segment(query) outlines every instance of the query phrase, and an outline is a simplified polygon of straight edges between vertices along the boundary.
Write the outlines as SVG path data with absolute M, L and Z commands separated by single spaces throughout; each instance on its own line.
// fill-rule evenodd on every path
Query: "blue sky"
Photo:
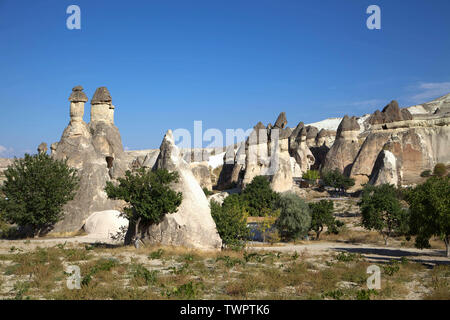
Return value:
M 74 85 L 82 85 L 90 100 L 97 87 L 107 86 L 116 107 L 115 120 L 121 132 L 124 146 L 130 149 L 158 148 L 166 129 L 182 128 L 193 130 L 193 120 L 203 120 L 203 129 L 249 128 L 259 121 L 273 123 L 281 110 L 287 112 L 288 126 L 295 126 L 299 121 L 314 122 L 329 117 L 365 114 L 381 108 L 394 98 L 403 106 L 424 102 L 450 92 L 450 0 L 419 1 L 341 0 L 302 1 L 272 0 L 111 1 L 101 0 L 50 0 L 44 1 L 0 0 L 0 156 L 19 156 L 26 152 L 34 152 L 40 142 L 57 142 L 69 120 L 69 95 Z M 376 3 L 381 9 L 381 30 L 369 30 L 366 26 L 366 7 Z M 81 9 L 81 30 L 66 29 L 67 7 L 76 3 Z M 86 104 L 85 120 L 89 121 L 90 104 Z

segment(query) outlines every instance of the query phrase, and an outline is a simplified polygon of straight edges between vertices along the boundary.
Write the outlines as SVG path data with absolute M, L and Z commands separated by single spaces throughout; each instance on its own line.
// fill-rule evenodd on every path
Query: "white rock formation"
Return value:
M 175 145 L 171 129 L 166 134 L 161 145 L 158 159 L 155 165 L 155 169 L 166 169 L 172 172 L 178 172 L 180 181 L 172 186 L 175 191 L 182 192 L 183 198 L 182 202 L 177 211 L 171 214 L 166 214 L 162 222 L 156 225 L 147 226 L 143 233 L 142 240 L 146 243 L 153 243 L 209 250 L 220 249 L 222 242 L 212 218 L 208 201 L 203 191 L 194 176 L 188 164 L 181 156 L 179 149 Z
M 122 232 L 122 229 L 128 229 L 128 220 L 120 215 L 120 212 L 116 210 L 106 210 L 92 213 L 85 222 L 84 227 L 85 232 L 92 236 L 96 238 L 108 240 L 111 239 L 111 235 L 115 235 L 118 233 Z

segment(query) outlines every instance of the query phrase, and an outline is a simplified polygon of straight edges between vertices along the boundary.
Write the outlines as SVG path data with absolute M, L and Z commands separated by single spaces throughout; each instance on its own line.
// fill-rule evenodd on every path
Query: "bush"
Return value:
M 24 159 L 16 159 L 14 162 L 4 173 L 6 180 L 0 188 L 0 209 L 3 219 L 10 223 L 16 224 L 22 227 L 31 227 L 34 235 L 38 236 L 50 230 L 53 225 L 64 217 L 63 206 L 75 197 L 79 182 L 75 169 L 69 168 L 65 161 L 56 160 L 43 153 L 35 155 L 25 154 Z
M 316 203 L 310 203 L 309 206 L 311 213 L 312 220 L 311 221 L 311 230 L 315 231 L 316 235 L 316 240 L 319 240 L 320 235 L 324 228 L 324 226 L 327 226 L 328 230 L 333 233 L 338 233 L 338 227 L 342 225 L 340 221 L 336 220 L 333 214 L 334 205 L 332 201 L 322 200 Z
M 430 177 L 431 175 L 431 170 L 427 170 L 423 171 L 420 175 L 422 177 Z
M 244 201 L 250 216 L 272 216 L 272 212 L 276 209 L 276 204 L 279 200 L 279 194 L 275 192 L 271 189 L 270 184 L 267 178 L 263 176 L 256 176 L 251 183 L 246 186 L 242 193 L 242 200 Z
M 307 172 L 301 177 L 305 180 L 312 181 L 314 181 L 320 178 L 320 174 L 319 171 L 315 170 L 307 170 Z
M 276 226 L 280 232 L 281 237 L 285 240 L 295 239 L 303 235 L 306 235 L 311 225 L 311 214 L 308 205 L 298 196 L 292 193 L 281 194 L 280 200 L 278 202 L 278 206 L 280 210 L 280 216 L 276 222 Z
M 202 188 L 202 189 L 206 197 L 207 195 L 207 197 L 214 194 L 213 192 L 209 190 L 205 187 Z
M 171 189 L 169 185 L 174 182 L 178 181 L 178 172 L 169 172 L 164 169 L 159 169 L 155 171 L 148 170 L 144 168 L 140 168 L 134 173 L 127 171 L 124 178 L 118 178 L 119 184 L 117 186 L 108 181 L 105 190 L 109 198 L 118 200 L 118 199 L 126 201 L 129 205 L 124 210 L 123 216 L 133 223 L 135 227 L 134 235 L 138 240 L 139 227 L 141 222 L 145 224 L 155 224 L 161 222 L 166 213 L 175 213 L 182 200 L 182 196 L 181 192 L 176 192 Z
M 386 245 L 387 245 L 388 238 L 394 235 L 394 233 L 401 234 L 408 233 L 404 226 L 407 226 L 408 213 L 409 212 L 403 209 L 398 198 L 399 193 L 394 185 L 384 184 L 379 186 L 367 185 L 364 187 L 361 200 L 358 204 L 360 206 L 362 218 L 362 225 L 369 230 L 373 229 L 378 231 L 383 237 Z
M 439 236 L 445 243 L 446 247 L 447 257 L 450 257 L 450 177 L 432 177 L 423 184 L 417 186 L 413 189 L 406 192 L 406 197 L 410 207 L 410 223 L 411 233 L 417 235 L 415 242 L 416 247 L 421 248 L 425 248 L 430 247 L 429 240 L 432 236 Z
M 211 210 L 211 214 L 215 222 L 219 234 L 225 246 L 236 247 L 242 247 L 249 236 L 249 230 L 247 227 L 247 212 L 241 198 L 238 194 L 232 194 L 225 199 L 222 205 L 213 200 L 210 201 Z
M 445 176 L 445 175 L 447 171 L 445 164 L 441 163 L 439 163 L 435 165 L 433 172 L 434 175 L 441 177 Z
M 337 169 L 335 169 L 335 170 L 323 172 L 322 175 L 322 179 L 325 186 L 333 187 L 335 190 L 339 190 L 342 192 L 344 192 L 351 187 L 355 185 L 355 183 L 354 179 L 348 177 L 343 174 Z

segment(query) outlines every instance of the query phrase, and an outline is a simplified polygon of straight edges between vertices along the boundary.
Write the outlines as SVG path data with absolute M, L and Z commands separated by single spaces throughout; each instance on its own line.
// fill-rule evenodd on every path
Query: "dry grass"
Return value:
M 448 299 L 450 266 L 442 266 L 429 270 L 420 264 L 406 261 L 390 265 L 382 266 L 382 289 L 377 292 L 367 291 L 366 284 L 368 263 L 361 255 L 337 254 L 310 255 L 305 251 L 298 254 L 273 252 L 232 251 L 208 252 L 171 247 L 154 246 L 137 249 L 130 247 L 109 248 L 100 246 L 85 246 L 75 247 L 58 246 L 44 249 L 40 248 L 27 252 L 14 251 L 0 256 L 0 297 L 22 299 L 189 299 L 394 299 L 405 299 L 411 292 L 414 279 L 427 286 L 428 294 L 421 297 L 435 299 Z M 65 284 L 67 275 L 63 271 L 66 265 L 77 265 L 81 268 L 82 285 L 80 290 L 69 290 Z

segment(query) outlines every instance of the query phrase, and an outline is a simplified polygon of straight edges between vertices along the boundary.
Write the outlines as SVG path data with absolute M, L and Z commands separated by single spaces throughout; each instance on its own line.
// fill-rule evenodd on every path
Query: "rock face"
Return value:
M 56 224 L 52 232 L 71 232 L 79 230 L 84 224 L 86 219 L 94 212 L 121 208 L 122 202 L 108 199 L 104 189 L 106 182 L 122 176 L 127 168 L 127 162 L 118 128 L 113 124 L 114 108 L 111 103 L 110 95 L 106 88 L 99 88 L 95 93 L 91 110 L 91 121 L 88 125 L 83 121 L 84 109 L 84 104 L 87 99 L 80 86 L 76 86 L 69 97 L 70 105 L 70 123 L 64 131 L 60 141 L 56 144 L 52 144 L 52 156 L 56 159 L 63 159 L 67 160 L 68 165 L 77 169 L 80 180 L 80 187 L 74 199 L 64 206 L 65 215 L 64 219 Z
M 300 169 L 302 173 L 303 173 L 310 169 L 315 162 L 315 158 L 307 144 L 307 128 L 303 127 L 295 138 L 291 135 L 290 142 L 290 155 L 294 158 Z
M 106 211 L 95 212 L 90 215 L 87 219 L 84 228 L 85 232 L 92 236 L 96 238 L 103 239 L 107 240 L 123 231 L 121 229 L 128 229 L 128 220 L 120 215 L 120 212 L 116 210 L 104 210 Z
M 182 158 L 179 149 L 175 145 L 172 133 L 170 129 L 166 134 L 161 145 L 159 155 L 154 168 L 157 169 L 166 169 L 172 172 L 178 172 L 179 176 L 179 182 L 173 185 L 173 189 L 183 193 L 183 200 L 176 213 L 166 215 L 161 223 L 149 226 L 142 230 L 142 240 L 146 243 L 155 243 L 167 245 L 173 245 L 201 249 L 220 249 L 222 244 L 219 234 L 217 233 L 216 226 L 211 216 L 209 204 L 205 195 L 199 184 L 192 173 L 188 163 Z
M 401 185 L 414 185 L 423 181 L 420 175 L 423 170 L 432 170 L 435 164 L 441 162 L 446 164 L 450 163 L 450 154 L 447 149 L 450 144 L 450 113 L 436 114 L 435 111 L 439 108 L 450 110 L 450 100 L 446 96 L 420 106 L 416 106 L 401 110 L 394 100 L 381 111 L 377 111 L 365 120 L 364 125 L 365 130 L 357 134 L 355 125 L 350 123 L 349 118 L 346 119 L 347 123 L 343 124 L 338 131 L 336 140 L 326 157 L 324 168 L 337 168 L 355 179 L 355 189 L 368 182 L 373 184 L 390 183 Z M 337 137 L 346 132 L 353 132 L 345 134 L 344 139 Z M 363 142 L 360 148 L 357 148 L 358 140 Z M 350 137 L 354 144 L 349 142 Z
M 345 173 L 349 174 L 354 160 L 359 151 L 360 145 L 358 138 L 360 127 L 355 117 L 351 118 L 345 115 L 340 124 L 337 130 L 335 142 L 334 143 L 327 154 L 323 166 L 323 170 L 330 170 L 337 169 Z
M 212 190 L 211 172 L 210 172 L 208 164 L 206 161 L 204 161 L 199 163 L 197 162 L 190 163 L 190 166 L 193 174 L 197 181 L 203 189 L 204 188 L 205 188 L 210 191 Z
M 387 150 L 382 150 L 379 154 L 373 168 L 373 172 L 371 174 L 371 179 L 369 183 L 374 185 L 387 184 L 392 184 L 397 186 L 399 181 L 398 177 L 397 162 L 396 158 L 391 152 Z
M 406 120 L 412 120 L 412 116 L 410 112 L 406 109 L 400 109 L 397 101 L 393 100 L 388 105 L 383 108 L 382 112 L 377 110 L 369 119 L 369 123 L 373 125 L 378 124 L 388 123 Z
M 44 142 L 42 142 L 38 147 L 37 149 L 38 153 L 47 153 L 48 149 L 47 144 Z
M 0 185 L 2 185 L 5 180 L 6 179 L 4 175 L 4 171 L 8 168 L 8 166 L 12 165 L 14 161 L 14 159 L 4 158 L 0 158 Z

